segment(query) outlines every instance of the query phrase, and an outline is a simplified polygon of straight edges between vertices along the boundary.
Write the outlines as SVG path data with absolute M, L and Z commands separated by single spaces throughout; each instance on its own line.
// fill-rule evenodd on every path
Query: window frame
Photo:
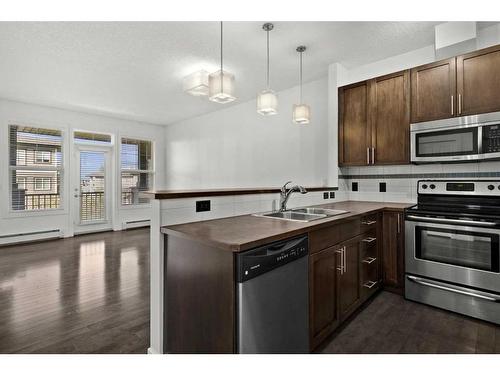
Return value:
M 7 198 L 6 196 L 7 217 L 26 217 L 35 216 L 58 215 L 66 211 L 65 173 L 66 153 L 67 146 L 66 144 L 67 126 L 61 125 L 61 122 L 57 125 L 48 125 L 40 123 L 34 123 L 16 120 L 7 121 L 7 126 L 5 127 L 7 143 L 6 171 L 7 185 Z M 35 164 L 31 165 L 26 164 L 18 166 L 14 166 L 10 164 L 10 151 L 11 147 L 10 138 L 10 129 L 12 126 L 37 128 L 41 129 L 54 130 L 60 132 L 61 142 L 61 161 L 59 166 L 53 166 L 52 163 L 39 165 Z M 59 207 L 34 210 L 14 210 L 12 202 L 12 170 L 44 171 L 57 172 L 59 175 Z
M 34 191 L 50 191 L 52 190 L 52 186 L 51 177 L 41 176 L 39 177 L 34 177 L 34 181 L 33 185 L 34 187 Z M 42 187 L 41 188 L 37 188 L 37 181 L 41 181 L 42 183 Z M 47 188 L 44 187 L 47 185 Z M 46 184 L 44 183 L 49 182 Z
M 52 154 L 50 151 L 40 150 L 36 150 L 34 151 L 35 155 L 34 161 L 35 165 L 44 165 L 51 164 L 52 162 Z M 48 158 L 46 162 L 43 156 L 43 155 L 47 155 L 48 153 Z M 42 157 L 40 160 L 37 156 L 42 155 Z
M 154 140 L 150 138 L 143 137 L 131 135 L 121 134 L 118 139 L 119 140 L 118 157 L 118 176 L 119 180 L 118 187 L 118 194 L 117 198 L 119 201 L 119 205 L 120 209 L 129 209 L 152 206 L 150 202 L 123 204 L 122 199 L 123 188 L 122 181 L 122 173 L 143 174 L 147 174 L 151 177 L 149 189 L 153 189 L 155 182 L 155 173 L 156 166 L 155 159 L 156 145 Z M 152 169 L 147 170 L 137 169 L 126 169 L 122 168 L 122 162 L 123 140 L 126 139 L 137 141 L 150 142 L 151 144 L 151 165 Z

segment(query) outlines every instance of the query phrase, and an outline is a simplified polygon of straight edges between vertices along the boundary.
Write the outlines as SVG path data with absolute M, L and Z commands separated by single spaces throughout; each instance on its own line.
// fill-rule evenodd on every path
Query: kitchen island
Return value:
M 239 253 L 270 243 L 303 235 L 309 239 L 310 347 L 313 351 L 330 333 L 376 291 L 382 283 L 381 246 L 383 213 L 397 213 L 398 217 L 398 236 L 401 232 L 400 222 L 403 210 L 411 205 L 402 203 L 345 201 L 316 206 L 324 208 L 349 211 L 347 213 L 308 222 L 297 222 L 246 215 L 160 227 L 163 236 L 164 256 L 161 263 L 164 268 L 164 300 L 162 337 L 164 341 L 161 350 L 165 353 L 237 353 L 236 336 L 236 303 L 235 256 Z M 337 263 L 335 252 L 345 251 L 344 260 L 350 271 L 337 276 L 331 270 Z M 337 289 L 339 284 L 343 292 L 340 296 L 324 294 L 326 290 Z M 325 282 L 324 263 L 328 269 L 330 285 L 318 285 Z M 336 299 L 333 307 L 325 304 L 324 299 Z M 377 259 L 369 268 L 362 263 L 366 257 L 370 263 Z

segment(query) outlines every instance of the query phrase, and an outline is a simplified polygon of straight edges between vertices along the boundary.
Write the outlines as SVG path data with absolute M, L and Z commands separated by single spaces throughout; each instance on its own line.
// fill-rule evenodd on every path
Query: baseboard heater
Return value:
M 36 241 L 50 239 L 59 238 L 63 237 L 62 231 L 58 229 L 52 229 L 54 230 L 49 230 L 29 232 L 14 234 L 0 235 L 0 246 L 18 243 Z
M 146 227 L 151 225 L 151 220 L 147 219 L 143 220 L 139 220 L 127 221 L 123 223 L 122 228 L 123 229 L 129 229 L 142 227 Z

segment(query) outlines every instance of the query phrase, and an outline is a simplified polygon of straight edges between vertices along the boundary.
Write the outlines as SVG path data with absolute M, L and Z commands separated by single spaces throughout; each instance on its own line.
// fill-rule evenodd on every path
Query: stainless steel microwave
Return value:
M 447 119 L 410 124 L 411 146 L 411 163 L 436 163 L 466 161 L 474 161 L 492 159 L 500 159 L 500 112 L 496 112 L 477 115 L 458 117 Z

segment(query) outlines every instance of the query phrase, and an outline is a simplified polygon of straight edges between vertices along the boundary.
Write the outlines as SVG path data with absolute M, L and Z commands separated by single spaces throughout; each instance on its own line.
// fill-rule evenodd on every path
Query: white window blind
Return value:
M 18 211 L 56 209 L 61 207 L 61 195 L 62 189 L 61 185 L 63 168 L 62 163 L 62 133 L 58 130 L 21 126 L 9 125 L 9 167 L 11 194 L 11 210 Z
M 154 174 L 152 141 L 148 141 L 125 138 L 122 138 L 121 143 L 121 199 L 122 205 L 128 205 L 146 203 L 150 200 L 148 198 L 140 197 L 140 192 L 149 190 L 153 185 L 153 178 Z

